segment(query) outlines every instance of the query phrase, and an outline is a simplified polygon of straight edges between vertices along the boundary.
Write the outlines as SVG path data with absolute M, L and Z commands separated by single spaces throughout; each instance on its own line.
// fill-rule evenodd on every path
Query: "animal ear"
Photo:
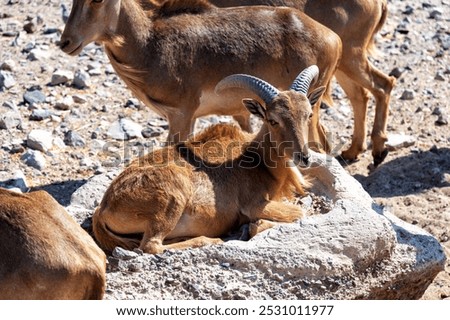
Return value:
M 266 117 L 265 113 L 265 109 L 258 101 L 251 99 L 243 99 L 242 101 L 244 105 L 250 113 L 262 119 L 265 119 Z
M 324 92 L 325 92 L 326 88 L 325 86 L 321 86 L 315 89 L 311 92 L 307 96 L 310 102 L 311 106 L 314 106 L 319 99 L 320 99 Z

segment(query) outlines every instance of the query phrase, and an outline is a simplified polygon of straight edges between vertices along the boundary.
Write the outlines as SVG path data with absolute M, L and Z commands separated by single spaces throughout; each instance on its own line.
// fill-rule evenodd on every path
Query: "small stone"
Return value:
M 128 99 L 125 105 L 125 107 L 133 107 L 137 109 L 139 109 L 140 105 L 140 103 L 138 99 L 134 98 L 129 98 L 131 99 Z
M 441 114 L 442 115 L 439 115 L 437 120 L 435 122 L 436 125 L 440 126 L 447 125 L 448 123 L 447 117 Z
M 146 127 L 148 128 L 144 128 L 141 133 L 144 138 L 150 138 L 159 136 L 164 133 L 164 129 L 160 127 Z
M 61 110 L 68 110 L 73 106 L 74 102 L 73 98 L 70 96 L 66 96 L 61 100 L 57 102 L 56 101 L 55 107 L 56 109 Z
M 114 74 L 115 74 L 115 71 L 113 67 L 109 64 L 105 67 L 105 74 L 109 75 Z
M 406 9 L 401 12 L 406 15 L 410 15 L 413 14 L 414 10 L 414 8 L 409 5 L 408 5 L 404 8 Z
M 441 43 L 442 49 L 447 50 L 449 50 L 450 48 L 450 35 L 448 35 L 443 39 L 442 39 Z M 448 73 L 448 69 L 449 70 L 447 66 L 447 69 L 445 73 L 449 74 Z
M 100 62 L 96 61 L 92 61 L 88 63 L 87 66 L 88 71 L 96 69 L 100 69 L 102 65 Z
M 443 13 L 441 9 L 437 8 L 437 9 L 432 10 L 429 15 L 429 18 L 437 20 L 442 20 L 442 15 Z
M 75 72 L 74 78 L 72 84 L 72 85 L 79 89 L 82 89 L 87 88 L 91 86 L 90 75 L 86 72 L 82 70 L 79 70 Z
M 91 76 L 100 76 L 102 73 L 101 69 L 97 68 L 93 69 L 92 69 L 88 71 L 88 74 Z
M 36 129 L 31 131 L 28 135 L 27 140 L 27 146 L 32 149 L 37 150 L 44 152 L 46 152 L 52 148 L 53 144 L 53 138 L 52 133 L 49 132 L 44 130 L 38 129 Z
M 30 90 L 32 91 L 27 91 L 23 96 L 24 101 L 32 106 L 39 103 L 43 103 L 46 101 L 46 97 L 44 93 L 42 91 L 38 90 Z
M 434 115 L 440 116 L 442 113 L 442 111 L 440 107 L 435 107 L 437 108 L 434 108 L 431 114 Z
M 397 26 L 395 30 L 397 32 L 401 34 L 404 34 L 405 35 L 409 33 L 409 30 L 406 24 L 406 23 L 403 22 Z
M 88 101 L 86 97 L 83 95 L 76 94 L 72 96 L 72 98 L 75 103 L 82 104 L 86 103 Z
M 83 138 L 76 132 L 72 130 L 69 130 L 65 135 L 64 139 L 64 143 L 69 146 L 76 147 L 84 147 L 86 144 Z
M 128 119 L 120 119 L 112 124 L 107 133 L 111 138 L 118 140 L 129 140 L 133 138 L 142 138 L 142 126 Z
M 29 34 L 35 33 L 37 29 L 37 25 L 32 21 L 31 21 L 27 23 L 23 26 L 23 29 Z
M 31 114 L 29 119 L 33 121 L 41 121 L 50 118 L 53 114 L 50 110 L 44 109 L 34 109 Z
M 5 181 L 0 181 L 0 187 L 2 187 L 10 190 L 15 189 L 19 190 L 18 191 L 23 193 L 28 192 L 29 188 L 26 178 L 24 174 L 21 170 L 16 170 L 18 171 L 15 171 L 12 178 Z
M 6 60 L 1 64 L 0 69 L 1 70 L 13 72 L 15 70 L 16 64 L 14 61 L 14 60 L 9 59 L 7 60 Z
M 389 76 L 393 76 L 398 79 L 399 78 L 400 78 L 405 71 L 405 69 L 403 68 L 397 67 L 393 69 L 389 74 Z
M 440 81 L 445 81 L 446 79 L 442 72 L 437 72 L 434 79 Z
M 301 198 L 301 205 L 305 210 L 309 210 L 313 205 L 313 200 L 310 194 L 305 197 Z
M 387 143 L 386 141 L 386 146 L 389 151 L 399 150 L 399 149 L 408 147 L 412 146 L 416 143 L 416 139 L 415 137 L 403 134 L 389 134 L 388 139 Z
M 402 100 L 413 100 L 415 96 L 415 95 L 414 91 L 410 90 L 405 90 L 402 94 L 400 98 Z
M 107 268 L 110 271 L 115 271 L 120 270 L 121 264 L 121 260 L 117 258 L 109 256 L 107 259 L 108 259 Z
M 15 112 L 19 111 L 17 107 L 13 101 L 5 101 L 2 105 L 2 107 L 4 107 L 8 109 L 8 111 L 17 111 Z
M 11 130 L 11 129 L 20 128 L 22 127 L 22 118 L 20 112 L 16 111 L 9 111 L 3 112 L 4 111 L 0 109 L 0 129 Z M 7 108 L 2 108 L 2 109 L 6 109 Z
M 60 29 L 55 27 L 48 27 L 43 30 L 43 34 L 47 35 L 57 33 L 61 32 L 60 31 Z
M 167 120 L 160 118 L 155 118 L 148 121 L 148 124 L 153 127 L 160 127 L 167 130 L 169 127 Z M 331 107 L 330 109 L 332 109 Z
M 35 61 L 39 61 L 47 59 L 51 56 L 51 53 L 49 51 L 40 49 L 41 48 L 34 48 L 36 49 L 32 49 L 27 57 L 28 60 Z
M 81 167 L 93 167 L 94 165 L 94 161 L 92 159 L 88 158 L 84 158 L 82 159 L 81 159 L 79 163 Z
M 138 272 L 142 271 L 142 265 L 139 263 L 129 263 L 128 266 L 128 271 L 133 272 Z
M 61 149 L 67 148 L 66 147 L 66 143 L 65 145 L 64 140 L 59 137 L 55 137 L 53 140 L 53 146 L 58 148 Z
M 74 80 L 74 74 L 72 71 L 64 70 L 57 70 L 52 74 L 51 83 L 53 85 L 65 84 L 69 82 Z
M 27 152 L 22 155 L 21 160 L 27 165 L 41 171 L 46 168 L 46 162 L 45 158 L 41 152 L 36 150 L 28 150 Z
M 11 72 L 5 70 L 1 70 L 0 73 L 0 90 L 2 90 L 4 88 L 9 89 L 15 85 L 16 83 L 16 82 Z
M 36 44 L 35 41 L 30 41 L 32 42 L 29 42 L 23 47 L 22 51 L 27 52 L 25 53 L 30 53 L 32 50 L 36 48 Z
M 117 247 L 113 250 L 112 255 L 114 257 L 123 260 L 131 260 L 137 258 L 139 255 L 136 253 L 132 251 L 126 250 L 120 247 Z

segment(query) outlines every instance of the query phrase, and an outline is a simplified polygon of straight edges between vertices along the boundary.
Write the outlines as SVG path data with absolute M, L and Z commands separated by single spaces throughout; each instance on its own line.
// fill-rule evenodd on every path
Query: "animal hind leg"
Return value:
M 207 245 L 209 245 L 220 244 L 224 242 L 222 239 L 218 238 L 211 238 L 204 236 L 201 236 L 197 237 L 187 239 L 185 238 L 176 239 L 178 238 L 172 239 L 167 243 L 163 245 L 163 249 L 177 249 L 179 250 L 189 248 L 194 248 L 201 247 Z
M 186 205 L 185 201 L 182 201 L 176 197 L 171 197 L 164 204 L 160 203 L 158 206 L 158 212 L 154 214 L 154 218 L 149 221 L 140 244 L 140 249 L 147 253 L 154 254 L 161 253 L 167 248 L 163 243 L 166 236 L 175 228 L 185 209 Z
M 248 215 L 251 221 L 255 221 L 259 219 L 264 219 L 272 221 L 283 222 L 292 222 L 298 219 L 303 217 L 303 213 L 302 208 L 298 206 L 293 204 L 280 202 L 276 201 L 266 201 L 262 206 L 258 206 L 253 209 Z
M 376 108 L 373 128 L 371 136 L 373 145 L 372 152 L 375 166 L 381 163 L 387 155 L 387 149 L 384 147 L 387 140 L 387 120 L 389 109 L 390 94 L 395 84 L 395 78 L 386 75 L 372 65 L 365 54 L 359 53 L 358 55 L 354 55 L 349 59 L 343 59 L 341 63 L 340 68 L 344 73 L 356 83 L 368 90 L 372 93 L 376 101 Z
M 360 153 L 364 152 L 367 148 L 366 143 L 367 112 L 368 95 L 368 91 L 356 83 L 342 72 L 338 71 L 335 73 L 337 80 L 346 94 L 352 105 L 354 117 L 354 126 L 351 146 L 340 155 L 346 160 L 353 161 L 358 159 Z

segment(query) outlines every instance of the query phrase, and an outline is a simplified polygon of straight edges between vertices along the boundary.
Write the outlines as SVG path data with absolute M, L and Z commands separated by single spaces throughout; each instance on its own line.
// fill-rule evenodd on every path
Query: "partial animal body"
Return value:
M 346 150 L 342 152 L 342 157 L 347 160 L 356 160 L 360 154 L 366 150 L 367 108 L 370 93 L 374 96 L 376 104 L 376 112 L 371 136 L 373 144 L 372 153 L 375 165 L 380 164 L 386 157 L 388 151 L 385 147 L 387 123 L 391 90 L 395 84 L 395 78 L 388 76 L 378 69 L 369 61 L 368 57 L 374 48 L 374 38 L 385 22 L 387 15 L 387 0 L 210 0 L 210 2 L 220 7 L 249 6 L 257 5 L 284 6 L 292 7 L 301 10 L 317 21 L 328 27 L 339 35 L 342 41 L 342 57 L 336 73 L 336 78 L 352 103 L 354 114 L 354 131 L 351 146 Z
M 106 283 L 106 257 L 94 241 L 67 213 L 49 194 L 44 191 L 32 192 L 28 194 L 20 194 L 0 188 L 0 299 L 30 299 L 34 300 L 51 299 L 103 299 Z
M 117 245 L 131 250 L 137 246 L 147 253 L 157 253 L 167 249 L 179 249 L 223 242 L 220 238 L 234 228 L 248 222 L 258 223 L 262 221 L 292 222 L 302 216 L 301 208 L 281 201 L 283 197 L 292 197 L 294 191 L 304 194 L 302 176 L 295 165 L 308 165 L 307 129 L 312 113 L 311 105 L 319 99 L 326 87 L 320 87 L 309 94 L 309 101 L 306 96 L 310 83 L 318 74 L 318 69 L 314 66 L 301 73 L 289 91 L 280 91 L 260 79 L 244 75 L 231 76 L 219 83 L 217 88 L 224 93 L 230 88 L 237 87 L 249 89 L 265 102 L 265 106 L 252 99 L 244 99 L 244 104 L 251 113 L 261 118 L 264 122 L 258 134 L 254 135 L 243 132 L 235 126 L 225 125 L 213 126 L 182 143 L 160 149 L 136 160 L 111 183 L 93 217 L 93 227 L 95 238 L 104 250 L 113 250 Z M 138 239 L 130 236 L 134 234 L 141 234 Z
M 254 75 L 271 83 L 278 88 L 287 89 L 299 71 L 314 63 L 320 70 L 320 77 L 311 89 L 328 85 L 335 71 L 341 55 L 341 40 L 335 33 L 297 10 L 289 8 L 260 7 L 244 8 L 218 8 L 202 0 L 176 1 L 167 1 L 160 5 L 152 1 L 122 0 L 110 0 L 97 3 L 89 0 L 74 0 L 72 10 L 61 39 L 61 49 L 67 53 L 75 56 L 91 41 L 102 42 L 113 67 L 135 95 L 147 105 L 169 121 L 169 141 L 184 141 L 192 132 L 196 118 L 211 114 L 233 115 L 244 130 L 251 131 L 250 115 L 242 106 L 241 100 L 245 97 L 245 91 L 238 89 L 219 96 L 214 93 L 214 87 L 223 77 L 240 72 Z M 320 150 L 327 149 L 325 134 L 318 122 L 318 105 L 311 122 L 309 140 L 316 142 Z

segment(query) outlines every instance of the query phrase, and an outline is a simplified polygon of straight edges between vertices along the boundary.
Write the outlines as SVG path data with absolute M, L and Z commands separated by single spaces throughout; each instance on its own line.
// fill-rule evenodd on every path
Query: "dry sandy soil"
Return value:
M 101 48 L 94 45 L 88 46 L 79 57 L 70 57 L 62 53 L 56 45 L 64 25 L 61 16 L 61 2 L 70 7 L 70 0 L 48 0 L 40 1 L 22 0 L 0 0 L 0 64 L 9 81 L 8 86 L 0 89 L 0 117 L 10 112 L 13 120 L 4 125 L 7 129 L 0 130 L 0 185 L 7 186 L 14 175 L 24 174 L 29 188 L 41 188 L 47 190 L 63 205 L 68 205 L 72 193 L 92 175 L 108 171 L 113 166 L 123 166 L 125 162 L 138 153 L 148 151 L 156 143 L 165 139 L 167 123 L 132 98 L 131 94 L 113 71 Z M 441 243 L 450 258 L 450 133 L 448 124 L 450 87 L 450 61 L 449 57 L 450 37 L 450 0 L 406 1 L 389 1 L 390 15 L 376 42 L 381 54 L 373 59 L 374 64 L 387 74 L 396 69 L 399 77 L 392 93 L 388 131 L 389 135 L 398 134 L 411 136 L 415 140 L 414 144 L 389 153 L 384 163 L 374 170 L 368 169 L 372 159 L 369 149 L 362 155 L 360 161 L 346 165 L 346 170 L 360 182 L 377 203 L 389 207 L 392 213 L 408 222 L 418 225 L 433 234 Z M 335 105 L 332 109 L 322 110 L 322 120 L 338 146 L 350 142 L 353 127 L 351 107 L 341 89 L 335 84 L 333 93 Z M 38 169 L 26 164 L 23 155 L 31 149 L 27 144 L 28 135 L 34 129 L 42 129 L 50 132 L 53 147 L 38 156 Z M 119 119 L 127 119 L 142 127 L 148 138 L 139 137 L 125 141 L 118 141 L 111 137 L 110 127 Z M 446 262 L 446 270 L 440 273 L 423 297 L 425 299 L 444 299 L 450 297 L 450 262 Z M 89 74 L 89 86 L 82 89 L 75 88 L 70 78 L 59 85 L 51 85 L 52 77 L 57 70 L 77 71 L 82 70 Z M 31 105 L 24 101 L 24 94 L 31 90 L 39 90 L 44 96 L 43 101 Z M 197 122 L 197 130 L 224 119 L 210 116 Z M 369 137 L 374 114 L 374 106 L 371 100 L 369 110 Z M 77 133 L 80 139 L 69 135 L 71 131 Z

